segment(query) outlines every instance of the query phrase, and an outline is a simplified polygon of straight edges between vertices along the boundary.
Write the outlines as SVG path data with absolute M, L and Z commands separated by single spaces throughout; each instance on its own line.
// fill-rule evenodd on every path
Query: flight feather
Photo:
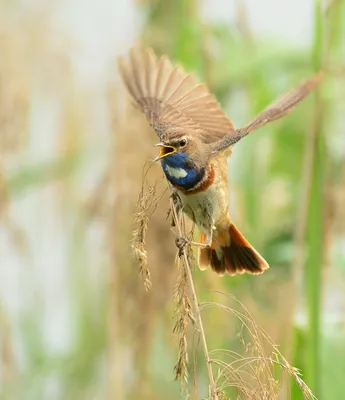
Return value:
M 151 49 L 144 50 L 135 48 L 131 50 L 128 59 L 120 58 L 119 63 L 120 73 L 134 103 L 146 116 L 150 124 L 157 134 L 161 141 L 174 134 L 185 133 L 196 135 L 205 143 L 215 142 L 234 131 L 234 125 L 221 108 L 214 95 L 210 93 L 206 85 L 198 82 L 192 74 L 188 74 L 180 67 L 174 67 L 168 58 L 164 56 L 157 58 Z

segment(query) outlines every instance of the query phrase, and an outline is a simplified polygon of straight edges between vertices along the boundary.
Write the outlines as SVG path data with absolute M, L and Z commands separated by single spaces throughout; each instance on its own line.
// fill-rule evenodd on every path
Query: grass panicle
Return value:
M 175 289 L 174 295 L 174 299 L 176 303 L 176 316 L 175 314 L 176 321 L 172 332 L 176 335 L 178 342 L 178 359 L 174 368 L 175 372 L 175 379 L 182 381 L 181 389 L 186 389 L 188 382 L 188 350 L 187 333 L 189 320 L 194 318 L 191 316 L 192 310 L 191 304 L 189 299 L 188 278 L 185 269 L 180 259 L 177 262 L 179 272 L 178 279 Z
M 279 350 L 277 346 L 266 332 L 258 325 L 253 317 L 243 304 L 233 296 L 219 293 L 226 301 L 236 303 L 233 307 L 214 302 L 204 302 L 200 306 L 203 311 L 209 308 L 217 308 L 233 315 L 240 324 L 240 328 L 237 337 L 243 349 L 243 355 L 237 351 L 222 349 L 217 349 L 210 352 L 211 362 L 219 367 L 216 384 L 222 392 L 227 388 L 234 388 L 246 398 L 255 399 L 275 399 L 282 395 L 286 395 L 288 393 L 281 393 L 284 389 L 284 373 L 286 373 L 294 379 L 301 391 L 304 399 L 315 399 L 315 397 L 310 389 L 302 379 L 299 370 L 291 365 L 282 354 Z M 280 371 L 276 371 L 278 366 Z
M 135 261 L 139 266 L 139 273 L 143 280 L 144 286 L 147 291 L 152 289 L 151 274 L 148 267 L 146 244 L 146 235 L 148 228 L 150 218 L 156 209 L 159 200 L 164 194 L 160 194 L 157 198 L 157 186 L 161 178 L 156 179 L 153 184 L 146 183 L 147 176 L 150 166 L 149 166 L 143 170 L 143 182 L 142 187 L 137 204 L 137 211 L 134 218 L 134 222 L 139 226 L 133 233 L 132 246 L 132 253 Z

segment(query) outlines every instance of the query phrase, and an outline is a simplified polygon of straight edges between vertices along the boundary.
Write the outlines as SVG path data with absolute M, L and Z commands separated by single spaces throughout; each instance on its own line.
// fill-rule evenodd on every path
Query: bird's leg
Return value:
M 208 248 L 211 246 L 212 242 L 212 230 L 206 235 L 205 242 L 202 243 L 200 242 L 191 241 L 183 237 L 178 236 L 175 241 L 175 243 L 179 250 L 179 256 L 180 258 L 183 254 L 184 248 L 186 245 L 192 245 L 203 248 Z
M 192 245 L 199 247 L 206 248 L 207 248 L 211 247 L 212 241 L 212 230 L 210 230 L 206 235 L 205 242 L 198 242 L 190 241 L 189 244 Z

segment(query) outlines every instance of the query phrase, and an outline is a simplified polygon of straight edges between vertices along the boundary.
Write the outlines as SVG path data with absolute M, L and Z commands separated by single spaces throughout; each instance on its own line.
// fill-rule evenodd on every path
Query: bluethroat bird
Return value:
M 150 125 L 158 135 L 160 152 L 155 161 L 160 160 L 163 171 L 179 200 L 180 208 L 196 225 L 200 232 L 200 243 L 195 243 L 199 249 L 199 268 L 204 269 L 210 267 L 220 275 L 242 273 L 260 274 L 270 266 L 245 238 L 234 224 L 229 214 L 228 206 L 227 159 L 231 154 L 233 145 L 249 133 L 271 121 L 281 118 L 294 108 L 294 106 L 310 93 L 322 77 L 322 71 L 286 93 L 265 109 L 251 121 L 243 127 L 236 129 L 231 121 L 225 114 L 214 96 L 209 91 L 206 85 L 198 83 L 194 76 L 185 72 L 182 68 L 173 66 L 166 56 L 157 59 L 152 50 L 132 49 L 127 59 L 121 58 L 119 62 L 120 73 L 131 98 L 134 103 L 146 116 Z

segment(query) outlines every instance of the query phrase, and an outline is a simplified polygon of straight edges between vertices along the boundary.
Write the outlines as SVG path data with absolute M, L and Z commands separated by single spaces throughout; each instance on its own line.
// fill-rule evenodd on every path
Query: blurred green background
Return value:
M 117 72 L 116 57 L 135 43 L 147 44 L 205 80 L 237 127 L 243 124 L 282 93 L 322 67 L 327 73 L 322 86 L 289 116 L 262 129 L 237 144 L 229 163 L 230 207 L 235 223 L 272 266 L 262 277 L 241 276 L 220 278 L 211 272 L 193 271 L 200 301 L 218 301 L 237 310 L 238 303 L 218 295 L 217 291 L 237 296 L 258 324 L 267 332 L 290 363 L 301 370 L 303 378 L 319 399 L 342 399 L 345 395 L 345 140 L 345 2 L 341 0 L 275 1 L 120 0 L 82 1 L 0 1 L 0 399 L 50 399 L 174 399 L 187 397 L 173 377 L 178 353 L 178 340 L 173 332 L 176 303 L 172 298 L 178 275 L 174 237 L 167 219 L 168 199 L 165 195 L 150 221 L 147 244 L 149 267 L 154 288 L 146 293 L 130 253 L 134 214 L 141 186 L 143 165 L 155 156 L 156 137 L 137 113 L 127 106 L 126 96 Z M 220 309 L 205 309 L 203 315 L 209 350 L 226 349 L 245 354 L 248 349 L 242 342 L 239 318 Z M 208 398 L 208 382 L 199 339 L 191 327 L 188 335 L 190 399 Z M 264 398 L 303 399 L 300 389 L 277 369 L 274 377 L 281 383 L 274 396 Z M 225 391 L 229 399 L 259 398 L 230 388 Z M 153 178 L 162 175 L 157 165 L 152 171 Z

